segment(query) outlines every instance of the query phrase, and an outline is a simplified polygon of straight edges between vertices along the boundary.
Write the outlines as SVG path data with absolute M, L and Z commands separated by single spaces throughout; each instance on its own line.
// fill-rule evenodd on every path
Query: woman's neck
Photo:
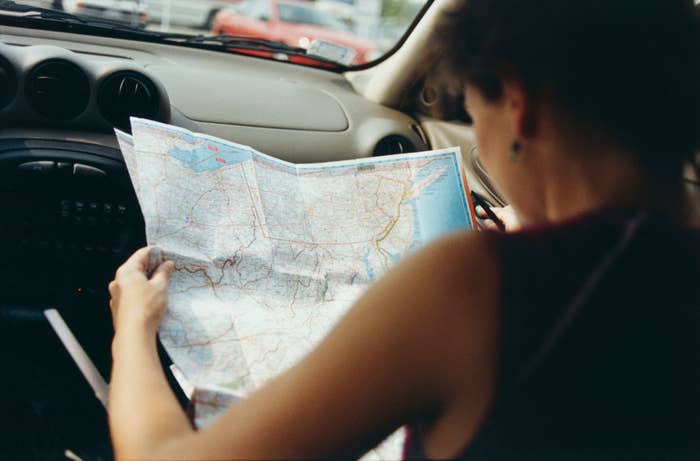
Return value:
M 532 212 L 523 217 L 525 223 L 537 225 L 559 222 L 600 210 L 614 208 L 637 208 L 653 210 L 665 214 L 675 222 L 682 224 L 689 217 L 688 208 L 689 204 L 680 179 L 674 183 L 662 182 L 652 178 L 632 154 L 614 148 L 589 150 L 585 149 L 568 150 L 564 156 L 558 146 L 554 146 L 548 151 L 542 151 L 539 160 L 539 184 L 537 188 L 540 204 L 539 211 L 535 211 L 535 204 L 529 204 Z

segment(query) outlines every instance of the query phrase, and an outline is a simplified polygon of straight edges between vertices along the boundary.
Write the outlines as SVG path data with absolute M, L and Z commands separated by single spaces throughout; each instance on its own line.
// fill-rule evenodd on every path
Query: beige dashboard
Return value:
M 262 151 L 293 162 L 317 162 L 370 156 L 376 153 L 422 150 L 428 147 L 414 119 L 400 112 L 370 101 L 358 94 L 342 74 L 285 63 L 222 52 L 145 42 L 3 26 L 0 30 L 0 54 L 10 78 L 14 78 L 15 95 L 0 110 L 0 139 L 47 139 L 76 141 L 117 147 L 111 129 L 116 118 L 114 104 L 128 104 L 116 94 L 124 82 L 110 82 L 120 76 L 131 77 L 125 83 L 138 86 L 155 101 L 134 101 L 144 107 L 151 103 L 152 118 L 252 146 Z M 36 88 L 37 68 L 44 63 L 58 61 L 74 67 L 73 71 L 84 74 L 83 90 L 89 95 L 84 110 L 72 117 L 52 118 L 38 109 L 29 92 Z M 55 101 L 71 105 L 77 97 L 64 91 Z M 111 90 L 115 95 L 102 96 Z

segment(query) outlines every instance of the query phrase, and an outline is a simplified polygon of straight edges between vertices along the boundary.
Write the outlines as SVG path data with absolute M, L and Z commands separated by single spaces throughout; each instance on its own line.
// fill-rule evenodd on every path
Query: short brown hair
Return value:
M 499 99 L 504 79 L 514 79 L 520 82 L 529 96 L 554 105 L 573 119 L 596 129 L 602 135 L 633 150 L 652 173 L 660 175 L 678 175 L 683 163 L 700 147 L 700 36 L 696 8 L 691 0 L 466 0 L 445 19 L 442 51 L 446 66 L 441 67 L 457 80 L 476 85 L 488 99 Z

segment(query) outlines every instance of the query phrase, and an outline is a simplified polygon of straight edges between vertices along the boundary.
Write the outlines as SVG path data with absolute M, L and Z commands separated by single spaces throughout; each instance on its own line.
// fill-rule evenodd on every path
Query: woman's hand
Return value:
M 514 210 L 510 204 L 504 207 L 491 207 L 491 209 L 498 218 L 502 221 L 505 226 L 505 232 L 512 232 L 519 231 L 522 227 L 518 219 Z M 475 209 L 478 217 L 483 220 L 480 224 L 486 229 L 499 231 L 499 229 L 495 222 L 489 218 L 485 210 L 480 206 L 476 206 Z
M 117 271 L 114 279 L 109 285 L 109 291 L 111 296 L 110 305 L 115 333 L 119 332 L 123 328 L 145 328 L 146 332 L 155 334 L 167 309 L 167 284 L 175 264 L 170 261 L 164 262 L 157 267 L 149 280 L 146 273 L 149 257 L 149 248 L 145 247 L 135 252 Z

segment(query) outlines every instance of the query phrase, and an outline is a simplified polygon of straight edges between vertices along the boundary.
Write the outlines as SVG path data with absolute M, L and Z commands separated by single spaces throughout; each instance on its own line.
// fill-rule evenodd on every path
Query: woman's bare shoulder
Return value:
M 370 290 L 360 304 L 381 306 L 380 311 L 374 311 L 374 322 L 379 316 L 388 318 L 390 323 L 402 325 L 403 335 L 420 335 L 427 340 L 442 338 L 446 340 L 432 343 L 430 347 L 470 347 L 461 343 L 464 338 L 473 337 L 472 330 L 484 331 L 483 326 L 497 319 L 501 294 L 500 255 L 497 235 L 489 233 L 468 233 L 464 232 L 447 236 L 427 246 L 408 257 Z M 433 354 L 443 354 L 448 351 L 437 351 Z M 424 343 L 415 347 L 425 347 Z
M 468 286 L 499 290 L 500 258 L 500 251 L 496 234 L 489 232 L 459 232 L 444 237 L 432 243 L 407 259 L 396 271 L 404 271 L 408 277 L 413 278 L 419 286 L 429 285 L 441 290 L 456 290 L 456 294 L 460 294 Z

